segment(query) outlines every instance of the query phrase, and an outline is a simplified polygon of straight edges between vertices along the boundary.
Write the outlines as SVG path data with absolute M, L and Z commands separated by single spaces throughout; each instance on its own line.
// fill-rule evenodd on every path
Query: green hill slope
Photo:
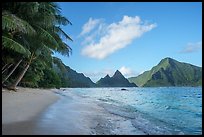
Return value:
M 96 84 L 92 82 L 90 78 L 85 76 L 84 75 L 83 73 L 79 73 L 67 66 L 63 64 L 63 62 L 59 59 L 57 60 L 56 58 L 56 61 L 54 65 L 53 64 L 54 69 L 60 77 L 63 85 L 61 86 L 66 87 L 74 87 L 72 88 L 79 87 L 95 87 L 96 85 Z
M 154 66 L 151 70 L 147 71 L 140 75 L 136 77 L 132 77 L 128 79 L 129 81 L 134 83 L 138 85 L 139 86 L 152 86 L 150 87 L 159 86 L 201 86 L 202 84 L 202 68 L 187 63 L 183 63 L 175 60 L 171 58 L 165 58 L 160 61 L 158 65 Z

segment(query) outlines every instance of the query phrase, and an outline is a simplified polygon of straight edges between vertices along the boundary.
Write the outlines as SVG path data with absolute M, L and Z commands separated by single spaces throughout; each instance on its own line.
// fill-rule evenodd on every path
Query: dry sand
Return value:
M 98 134 L 102 135 L 121 134 L 131 134 L 134 129 L 130 121 L 125 118 L 115 115 L 109 113 L 95 101 L 89 99 L 85 97 L 70 93 L 63 96 L 60 92 L 64 90 L 48 90 L 25 88 L 19 88 L 18 92 L 14 92 L 3 90 L 2 95 L 2 134 L 5 135 L 82 135 L 93 135 Z M 139 135 L 144 133 L 138 132 Z M 56 93 L 60 93 L 59 97 Z
M 28 128 L 32 131 L 32 122 L 29 122 L 29 124 L 18 124 L 21 123 L 26 123 L 26 122 L 31 120 L 38 115 L 45 109 L 59 98 L 54 92 L 56 90 L 52 89 L 46 89 L 48 90 L 42 89 L 38 89 L 26 88 L 18 87 L 18 88 L 17 92 L 6 90 L 8 89 L 2 89 L 2 133 L 9 134 L 15 133 L 16 127 L 18 127 L 23 126 L 25 131 L 29 131 Z
M 56 101 L 59 97 L 54 93 L 53 94 L 53 90 L 37 89 L 27 88 L 23 88 L 19 87 L 17 92 L 10 91 L 3 89 L 2 90 L 2 124 L 7 124 L 15 122 L 20 122 L 28 120 L 35 116 L 39 113 L 49 105 Z

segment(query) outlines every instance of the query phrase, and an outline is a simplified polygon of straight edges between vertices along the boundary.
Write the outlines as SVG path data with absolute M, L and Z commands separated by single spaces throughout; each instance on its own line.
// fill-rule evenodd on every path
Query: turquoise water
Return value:
M 126 88 L 126 91 L 121 91 L 121 88 L 79 88 L 67 89 L 62 93 L 70 92 L 70 91 L 80 96 L 92 99 L 101 102 L 101 106 L 111 113 L 123 117 L 129 118 L 133 126 L 141 130 L 147 134 L 192 134 L 202 134 L 202 87 L 160 87 L 158 88 Z

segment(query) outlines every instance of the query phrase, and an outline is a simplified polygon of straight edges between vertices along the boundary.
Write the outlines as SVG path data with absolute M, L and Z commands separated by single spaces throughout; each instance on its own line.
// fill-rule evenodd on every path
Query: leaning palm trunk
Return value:
M 5 68 L 2 72 L 2 74 L 12 66 L 14 64 L 10 64 L 9 66 Z
M 20 74 L 16 81 L 14 81 L 16 82 L 11 85 L 7 87 L 7 88 L 11 90 L 15 90 L 16 92 L 16 87 L 19 83 L 25 74 L 28 69 L 30 65 L 31 64 L 27 64 L 25 68 Z
M 3 84 L 13 73 L 22 61 L 22 59 L 20 60 L 19 61 L 12 70 L 2 82 L 2 86 Z
M 34 57 L 34 53 L 32 53 L 30 59 L 25 68 L 20 74 L 17 78 L 17 80 L 11 85 L 7 87 L 8 89 L 16 91 L 16 87 L 22 79 L 23 77 L 27 71 L 31 63 L 34 58 L 33 55 Z
M 4 70 L 7 65 L 8 67 L 8 64 L 4 65 L 2 68 L 2 72 Z

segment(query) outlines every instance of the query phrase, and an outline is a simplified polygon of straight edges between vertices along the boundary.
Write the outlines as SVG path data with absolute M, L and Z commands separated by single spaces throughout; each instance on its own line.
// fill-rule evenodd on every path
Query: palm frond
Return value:
M 60 14 L 61 7 L 60 9 L 59 5 L 55 2 L 49 2 L 49 6 L 52 10 L 53 8 L 53 10 L 56 14 Z
M 73 41 L 71 38 L 72 37 L 70 37 L 59 27 L 55 27 L 55 31 L 60 35 L 64 36 L 65 38 L 70 40 Z
M 60 46 L 57 48 L 57 52 L 58 52 L 64 56 L 70 56 L 68 55 L 72 54 L 72 50 L 69 45 L 65 44 L 67 43 L 62 42 L 61 44 L 60 42 Z
M 43 13 L 40 15 L 36 15 L 34 18 L 34 20 L 38 20 L 34 22 L 36 23 L 35 24 L 44 28 L 48 28 L 52 27 L 55 23 L 54 23 L 56 20 L 55 16 L 47 14 L 48 13 Z
M 72 24 L 67 18 L 60 15 L 55 15 L 58 25 L 64 25 L 64 26 L 69 24 L 72 25 Z
M 52 35 L 46 30 L 41 27 L 37 26 L 36 26 L 38 30 L 39 36 L 40 37 L 43 39 L 41 40 L 45 39 L 43 40 L 48 41 L 52 43 L 52 45 L 50 44 L 49 43 L 50 47 L 51 48 L 55 50 L 59 45 L 58 44 L 58 43 Z
M 36 52 L 37 57 L 38 55 L 38 59 L 39 59 L 46 63 L 46 65 L 51 66 L 52 62 L 52 57 L 53 51 L 45 45 L 43 44 L 42 43 L 40 50 L 39 48 Z M 39 53 L 40 54 L 37 53 L 38 51 Z
M 40 5 L 39 2 L 20 2 L 19 4 L 20 8 L 18 10 L 18 15 L 24 15 L 26 13 L 28 15 L 32 15 L 38 12 L 39 6 Z
M 22 32 L 28 34 L 34 34 L 36 33 L 34 29 L 30 24 L 23 20 L 13 14 L 11 14 L 7 12 L 3 12 L 2 15 L 2 30 L 14 31 L 18 32 Z
M 18 53 L 22 53 L 21 54 L 29 56 L 30 55 L 30 51 L 25 48 L 19 43 L 15 41 L 10 38 L 3 36 L 2 37 L 2 43 L 3 47 Z
M 42 54 L 44 54 L 47 56 L 51 56 L 53 53 L 53 52 L 48 46 L 43 43 L 42 42 L 40 46 L 42 47 L 40 48 L 39 48 L 35 51 L 35 55 L 38 56 Z M 45 54 L 45 53 L 46 53 L 47 54 Z M 46 58 L 45 57 L 45 59 L 46 59 Z
M 63 42 L 61 38 L 60 38 L 58 34 L 54 33 L 52 34 L 58 43 L 58 45 L 59 45 L 55 51 L 58 52 L 63 55 L 68 56 L 72 53 L 72 48 L 71 50 L 70 46 Z

